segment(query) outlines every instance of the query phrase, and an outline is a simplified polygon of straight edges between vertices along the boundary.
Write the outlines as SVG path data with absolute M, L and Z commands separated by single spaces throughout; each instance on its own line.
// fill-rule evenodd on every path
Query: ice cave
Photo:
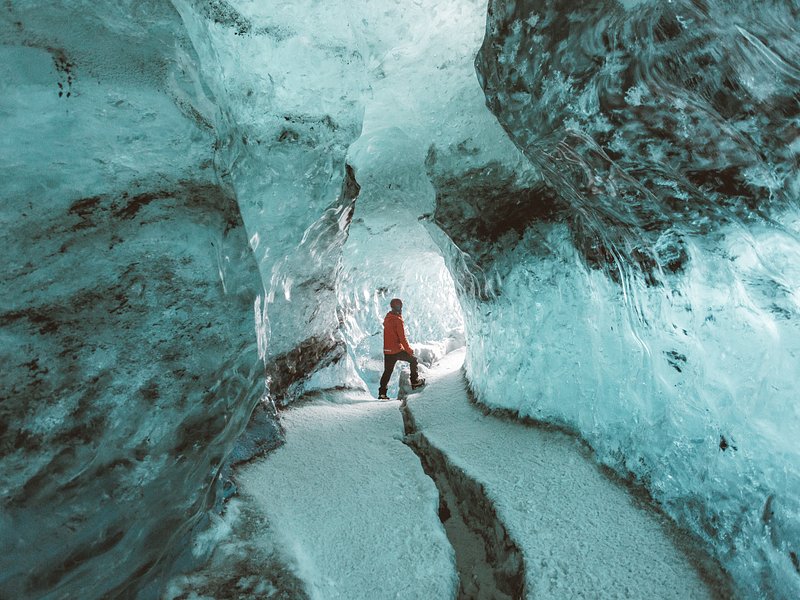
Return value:
M 0 182 L 2 251 L 0 449 L 0 599 L 344 599 L 800 599 L 800 0 L 5 0 L 0 8 Z M 404 327 L 426 385 L 413 390 L 405 363 L 395 366 L 385 400 L 377 397 L 384 361 L 384 320 L 392 298 L 402 298 Z

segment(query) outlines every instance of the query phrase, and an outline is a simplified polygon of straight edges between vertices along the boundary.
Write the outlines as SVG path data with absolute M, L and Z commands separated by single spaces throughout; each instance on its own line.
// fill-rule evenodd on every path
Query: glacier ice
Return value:
M 639 480 L 672 516 L 713 545 L 745 596 L 790 598 L 800 592 L 798 416 L 798 285 L 798 149 L 800 54 L 797 3 L 504 1 L 491 0 L 484 42 L 476 62 L 490 109 L 541 176 L 550 210 L 493 257 L 494 297 L 468 309 L 468 374 L 482 398 L 539 419 L 564 423 L 588 438 L 602 461 Z
M 374 386 L 380 370 L 380 321 L 390 296 L 406 299 L 410 337 L 432 356 L 467 341 L 466 374 L 480 401 L 573 429 L 590 442 L 600 460 L 644 486 L 671 516 L 708 543 L 747 597 L 794 597 L 800 586 L 800 505 L 798 377 L 800 285 L 798 2 L 490 0 L 460 0 L 317 2 L 157 0 L 115 2 L 8 0 L 0 16 L 2 238 L 8 251 L 0 316 L 3 340 L 2 444 L 3 545 L 18 552 L 2 559 L 0 589 L 15 594 L 38 577 L 41 592 L 68 593 L 81 580 L 98 595 L 141 586 L 174 557 L 186 534 L 216 499 L 212 481 L 225 455 L 240 461 L 280 437 L 272 405 L 261 404 L 249 436 L 231 449 L 268 383 L 271 400 L 285 404 L 310 388 Z M 55 530 L 66 551 L 37 553 L 34 542 Z M 43 504 L 51 508 L 48 519 L 36 521 Z
M 341 353 L 342 343 L 336 339 L 335 283 L 339 248 L 346 238 L 353 198 L 341 192 L 345 174 L 344 157 L 348 146 L 357 137 L 361 124 L 362 69 L 349 12 L 314 2 L 268 5 L 251 2 L 209 3 L 174 1 L 199 56 L 203 82 L 216 99 L 215 128 L 219 147 L 215 155 L 216 169 L 235 193 L 257 259 L 268 296 L 270 354 L 286 355 L 300 344 L 320 356 Z
M 2 382 L 0 386 L 0 546 L 0 596 L 12 598 L 130 596 L 167 571 L 194 529 L 203 525 L 216 500 L 215 480 L 221 465 L 264 391 L 264 366 L 258 355 L 252 322 L 253 300 L 263 289 L 235 199 L 218 183 L 213 166 L 214 135 L 203 122 L 201 102 L 191 110 L 192 77 L 181 67 L 195 63 L 189 46 L 174 47 L 183 40 L 180 16 L 166 3 L 127 3 L 93 10 L 90 3 L 12 2 L 2 7 L 0 59 L 2 135 L 0 139 L 0 234 L 5 252 L 0 303 Z M 274 414 L 265 421 L 263 444 L 276 443 L 278 432 Z

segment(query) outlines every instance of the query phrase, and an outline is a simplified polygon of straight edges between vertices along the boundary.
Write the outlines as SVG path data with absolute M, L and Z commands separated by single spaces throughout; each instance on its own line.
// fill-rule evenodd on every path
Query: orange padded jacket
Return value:
M 384 333 L 384 354 L 396 354 L 403 351 L 413 354 L 413 350 L 407 340 L 404 331 L 404 322 L 401 316 L 389 311 L 386 316 L 383 323 Z

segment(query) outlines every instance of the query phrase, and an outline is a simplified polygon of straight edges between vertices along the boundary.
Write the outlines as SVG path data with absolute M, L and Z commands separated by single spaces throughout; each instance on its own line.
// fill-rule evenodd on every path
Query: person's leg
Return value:
M 409 363 L 411 372 L 410 377 L 412 385 L 415 385 L 418 381 L 418 360 L 416 356 L 403 351 L 395 355 L 396 360 L 400 360 Z
M 418 381 L 418 360 L 415 355 L 411 355 L 409 360 L 410 366 L 410 379 L 412 385 L 416 385 Z
M 380 381 L 379 392 L 379 396 L 386 395 L 389 381 L 398 358 L 398 355 L 384 355 L 384 371 Z

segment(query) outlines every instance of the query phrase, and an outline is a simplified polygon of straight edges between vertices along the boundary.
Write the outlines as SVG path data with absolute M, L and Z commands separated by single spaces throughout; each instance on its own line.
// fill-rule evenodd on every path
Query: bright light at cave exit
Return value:
M 382 369 L 382 322 L 391 298 L 398 297 L 404 301 L 404 317 L 409 340 L 422 361 L 464 344 L 464 320 L 452 278 L 438 247 L 432 239 L 426 226 L 433 211 L 434 191 L 425 172 L 421 148 L 399 128 L 387 128 L 361 137 L 350 149 L 349 159 L 355 168 L 361 188 L 348 240 L 343 251 L 343 277 L 338 298 L 345 317 L 344 329 L 349 352 L 355 363 L 357 371 L 370 389 L 376 388 Z M 390 384 L 390 395 L 397 389 L 397 375 Z
M 468 105 L 485 118 L 484 96 L 474 72 L 473 59 L 481 41 L 485 23 L 485 6 L 481 1 L 443 2 L 425 7 L 400 5 L 373 21 L 375 45 L 370 44 L 362 50 L 370 68 L 369 96 L 365 103 L 361 137 L 352 144 L 347 155 L 361 188 L 343 257 L 343 275 L 338 298 L 345 319 L 344 328 L 349 351 L 358 372 L 371 391 L 375 392 L 382 369 L 382 322 L 391 297 L 403 298 L 407 337 L 424 362 L 425 356 L 438 355 L 464 344 L 464 319 L 452 279 L 438 246 L 430 235 L 436 235 L 434 222 L 435 196 L 424 162 L 431 145 L 449 147 L 475 133 L 475 123 L 468 118 Z M 397 374 L 388 388 L 391 396 L 397 388 Z
M 419 255 L 419 263 L 412 259 L 399 260 L 393 265 L 384 260 L 377 246 L 366 245 L 347 255 L 346 260 L 368 266 L 368 269 L 356 268 L 349 271 L 347 285 L 340 294 L 340 302 L 344 309 L 345 319 L 344 328 L 349 352 L 355 363 L 357 371 L 370 390 L 376 387 L 383 368 L 383 346 L 382 321 L 389 308 L 389 300 L 394 297 L 403 298 L 407 337 L 423 364 L 436 357 L 464 344 L 463 318 L 451 277 L 441 257 L 428 251 Z M 397 368 L 390 387 L 390 394 L 397 390 Z M 375 251 L 377 256 L 362 257 Z

